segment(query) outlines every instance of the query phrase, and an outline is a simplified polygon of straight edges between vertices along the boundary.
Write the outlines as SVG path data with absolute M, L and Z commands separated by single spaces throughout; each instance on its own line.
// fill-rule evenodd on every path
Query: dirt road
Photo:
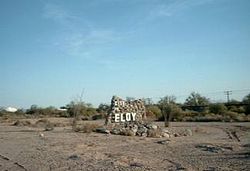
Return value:
M 51 131 L 44 131 L 41 128 L 12 126 L 11 123 L 0 123 L 0 170 L 16 171 L 17 170 L 23 171 L 28 170 L 39 170 L 43 171 L 50 170 L 57 170 L 59 171 L 66 170 L 141 170 L 199 170 L 213 171 L 214 170 L 250 170 L 250 123 L 173 123 L 171 129 L 178 131 L 188 129 L 192 130 L 192 136 L 187 136 L 173 137 L 169 139 L 165 138 L 148 138 L 102 134 L 96 133 L 77 133 L 72 131 L 70 127 L 57 127 Z M 164 123 L 155 123 L 162 127 Z

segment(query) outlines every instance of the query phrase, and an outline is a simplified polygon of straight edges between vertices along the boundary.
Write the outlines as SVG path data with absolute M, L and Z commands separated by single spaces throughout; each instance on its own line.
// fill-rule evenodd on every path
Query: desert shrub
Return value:
M 48 119 L 38 119 L 40 120 L 36 121 L 34 126 L 41 127 L 45 126 L 46 124 L 50 122 Z
M 245 115 L 244 120 L 244 122 L 250 122 L 250 115 Z
M 88 107 L 86 111 L 87 112 L 82 115 L 91 116 L 97 113 L 95 108 L 91 107 Z
M 95 108 L 93 108 L 90 104 L 86 104 L 86 103 L 79 101 L 81 102 L 76 102 L 72 101 L 71 103 L 67 105 L 68 113 L 70 117 L 78 117 L 78 118 L 82 116 L 84 116 L 88 117 L 92 115 L 96 114 L 96 112 Z
M 242 101 L 242 103 L 246 104 L 247 105 L 243 108 L 245 109 L 245 114 L 250 114 L 250 93 L 244 97 Z
M 161 109 L 156 105 L 148 105 L 150 106 L 146 106 L 147 116 L 149 118 L 158 119 L 162 117 Z
M 76 125 L 73 130 L 76 132 L 89 133 L 93 132 L 93 130 L 94 132 L 96 128 L 100 127 L 100 125 L 93 123 L 85 123 L 82 125 Z
M 182 111 L 182 109 L 178 107 L 177 107 L 173 113 L 173 121 L 182 121 L 185 116 L 186 116 L 186 112 Z
M 66 111 L 61 111 L 57 113 L 57 116 L 60 117 L 66 117 L 66 118 L 70 117 L 70 114 Z
M 232 121 L 237 121 L 238 117 L 239 116 L 240 116 L 238 113 L 230 111 L 225 111 L 227 112 L 223 113 L 223 115 L 225 118 L 229 118 L 231 122 Z
M 249 103 L 246 107 L 245 105 L 245 113 L 249 115 L 250 113 L 250 105 Z
M 173 120 L 178 121 L 183 121 L 192 120 L 190 118 L 194 117 L 198 115 L 198 112 L 186 110 L 187 111 L 181 111 L 175 118 L 174 116 L 175 119 Z
M 164 118 L 165 123 L 165 127 L 169 127 L 170 125 L 170 121 L 172 120 L 173 116 L 178 114 L 181 110 L 181 108 L 175 103 L 176 97 L 172 96 L 166 96 L 159 101 L 159 106 L 161 110 L 162 114 Z
M 13 126 L 30 126 L 31 124 L 31 122 L 27 120 L 16 120 L 18 121 L 14 122 Z
M 25 110 L 23 109 L 19 109 L 14 113 L 17 115 L 25 115 Z
M 101 103 L 96 110 L 98 113 L 106 115 L 109 111 L 110 109 L 110 105 L 105 104 Z
M 147 133 L 147 136 L 153 138 L 157 138 L 161 137 L 162 131 L 161 133 L 160 129 L 149 129 Z
M 216 114 L 220 114 L 224 113 L 227 109 L 225 105 L 220 103 L 215 103 L 217 104 L 210 104 L 209 107 L 209 111 L 212 113 Z
M 99 120 L 105 118 L 104 115 L 100 114 L 96 114 L 98 115 L 93 115 L 92 118 L 92 120 Z
M 36 105 L 31 105 L 30 109 L 27 110 L 26 114 L 33 115 L 38 115 L 42 114 L 41 109 L 42 108 L 40 108 Z
M 218 122 L 223 120 L 223 117 L 220 115 L 212 114 L 208 114 L 204 116 L 197 116 L 186 118 L 185 118 L 186 120 L 185 121 L 201 122 Z
M 37 121 L 36 122 L 34 125 L 36 127 L 42 127 L 46 130 L 44 131 L 49 131 L 54 129 L 54 124 L 53 124 L 47 119 L 41 119 Z
M 235 106 L 231 106 L 227 108 L 230 109 L 228 110 L 234 112 L 239 113 L 245 113 L 245 111 L 244 107 L 240 106 L 240 107 Z
M 240 122 L 244 122 L 248 121 L 246 115 L 243 113 L 239 113 L 234 119 L 234 121 Z
M 176 105 L 172 105 L 171 107 L 170 105 L 171 111 L 171 115 L 172 115 L 170 119 L 170 121 L 182 121 L 183 119 L 186 115 L 187 114 L 191 114 L 188 112 L 183 111 L 180 107 Z M 164 115 L 160 115 L 162 116 L 158 118 L 158 121 L 164 121 Z

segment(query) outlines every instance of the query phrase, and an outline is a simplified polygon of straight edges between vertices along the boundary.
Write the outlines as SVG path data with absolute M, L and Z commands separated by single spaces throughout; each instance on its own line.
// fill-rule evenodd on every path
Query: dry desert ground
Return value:
M 70 119 L 64 119 L 48 118 L 52 122 L 60 122 L 66 124 L 60 124 L 51 131 L 44 131 L 44 128 L 31 126 L 13 126 L 13 122 L 4 122 L 0 123 L 0 170 L 17 171 L 26 171 L 40 171 L 55 170 L 59 171 L 68 170 L 105 170 L 109 171 L 116 170 L 152 170 L 156 171 L 167 170 L 202 170 L 206 171 L 223 170 L 228 170 L 232 171 L 241 170 L 250 170 L 250 123 L 228 123 L 212 122 L 208 123 L 184 122 L 173 122 L 170 131 L 181 132 L 187 129 L 192 130 L 192 135 L 186 136 L 179 136 L 168 138 L 151 138 L 132 136 L 125 136 L 96 133 L 86 133 L 74 132 L 68 123 L 70 123 Z M 83 121 L 86 122 L 92 122 L 101 124 L 105 121 Z M 163 122 L 156 122 L 157 125 L 163 126 Z M 32 119 L 31 122 L 36 122 Z

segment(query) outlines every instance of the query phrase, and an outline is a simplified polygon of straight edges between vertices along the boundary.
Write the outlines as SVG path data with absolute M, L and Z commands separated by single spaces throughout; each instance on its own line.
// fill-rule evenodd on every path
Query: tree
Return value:
M 208 98 L 205 97 L 200 95 L 199 93 L 194 92 L 193 91 L 187 99 L 186 98 L 185 105 L 195 106 L 202 105 L 208 105 L 210 103 Z
M 110 109 L 110 105 L 109 105 L 102 103 L 98 106 L 97 111 L 98 113 L 103 114 L 107 114 L 108 113 Z
M 247 105 L 245 107 L 245 112 L 246 114 L 250 114 L 250 93 L 244 97 L 242 102 Z
M 153 101 L 152 98 L 143 98 L 142 101 L 143 101 L 145 106 L 149 106 L 153 105 Z
M 34 105 L 31 105 L 30 109 L 28 109 L 26 113 L 32 115 L 38 115 L 42 114 L 40 106 L 39 108 L 38 105 L 32 104 Z
M 170 122 L 174 113 L 175 113 L 178 108 L 178 107 L 175 102 L 176 98 L 173 96 L 166 96 L 159 101 L 159 106 L 161 110 L 164 117 L 165 123 L 165 127 L 169 127 L 170 126 Z
M 79 120 L 80 114 L 84 114 L 84 112 L 85 112 L 87 108 L 85 103 L 84 103 L 82 99 L 83 97 L 84 90 L 82 90 L 81 94 L 76 97 L 74 101 L 72 101 L 67 105 L 66 106 L 66 107 L 68 110 L 69 115 L 72 117 L 73 117 L 72 128 L 74 130 L 78 129 L 77 128 L 77 121 Z
M 188 98 L 186 100 L 184 104 L 184 105 L 191 106 L 192 108 L 192 110 L 200 112 L 200 111 L 204 111 L 205 109 L 205 107 L 203 107 L 209 105 L 210 102 L 209 99 L 204 96 L 202 96 L 198 93 L 194 92 L 192 92 Z

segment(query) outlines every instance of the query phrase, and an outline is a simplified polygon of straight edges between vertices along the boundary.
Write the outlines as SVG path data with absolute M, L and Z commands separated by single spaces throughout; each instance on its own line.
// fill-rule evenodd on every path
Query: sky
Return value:
M 109 103 L 113 94 L 122 97 L 151 98 L 155 101 L 166 95 L 175 95 L 178 102 L 183 102 L 192 91 L 198 92 L 214 101 L 227 100 L 223 91 L 233 90 L 231 98 L 240 100 L 250 92 L 250 0 L 70 0 L 0 0 L 0 106 L 11 106 L 21 108 L 28 108 L 33 104 L 43 107 L 50 106 L 60 107 L 76 99 L 83 91 L 83 100 L 96 106 L 102 103 Z

